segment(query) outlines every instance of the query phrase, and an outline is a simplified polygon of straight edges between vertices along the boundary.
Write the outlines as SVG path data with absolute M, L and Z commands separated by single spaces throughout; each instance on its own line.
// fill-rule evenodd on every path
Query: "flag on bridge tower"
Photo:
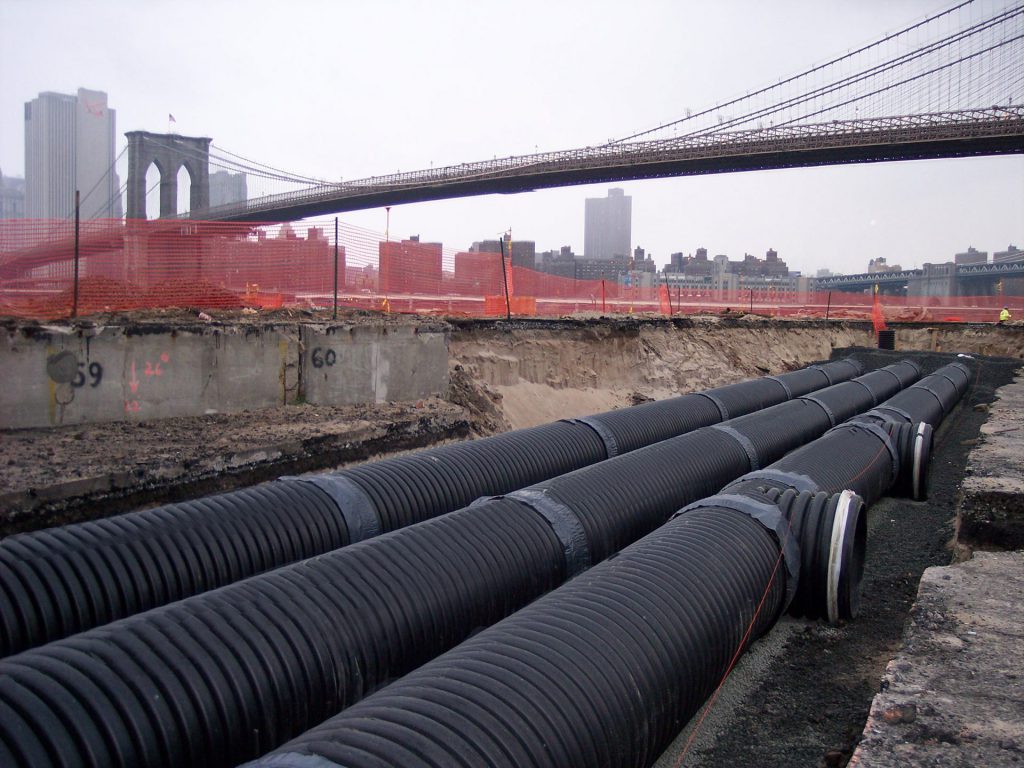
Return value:
M 169 123 L 173 123 L 177 121 L 173 115 L 174 114 L 169 113 L 168 118 Z

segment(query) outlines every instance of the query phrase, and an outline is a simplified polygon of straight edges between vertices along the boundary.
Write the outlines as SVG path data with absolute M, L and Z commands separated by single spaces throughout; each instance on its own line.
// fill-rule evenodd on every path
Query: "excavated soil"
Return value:
M 767 374 L 776 374 L 828 358 L 833 348 L 871 344 L 870 327 L 863 324 L 771 322 L 755 316 L 725 320 L 712 317 L 665 322 L 609 321 L 533 324 L 510 328 L 505 324 L 467 324 L 451 335 L 451 357 L 477 382 L 513 428 L 532 426 L 560 418 L 579 417 L 627 405 L 646 398 L 657 399 Z
M 937 352 L 952 352 L 992 356 L 1002 356 L 1024 359 L 1024 321 L 1014 321 L 1003 325 L 985 325 L 981 324 L 920 326 L 914 325 L 902 326 L 897 329 L 897 349 L 907 349 Z
M 0 436 L 0 535 L 109 515 L 149 505 L 187 499 L 252 484 L 285 475 L 325 468 L 467 436 L 471 432 L 465 409 L 449 401 L 433 398 L 414 403 L 335 407 L 300 405 L 239 413 L 165 419 L 135 423 L 120 422 L 42 429 L 10 430 Z

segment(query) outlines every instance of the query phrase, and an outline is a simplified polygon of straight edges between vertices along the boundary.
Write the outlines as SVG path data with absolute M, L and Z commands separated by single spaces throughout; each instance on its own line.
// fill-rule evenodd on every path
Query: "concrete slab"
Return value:
M 79 326 L 56 325 L 39 327 L 8 327 L 0 344 L 0 363 L 7 386 L 0 388 L 0 428 L 23 428 L 124 420 L 133 421 L 221 412 L 233 412 L 285 404 L 298 383 L 298 355 L 297 334 L 275 326 L 201 326 L 185 327 Z
M 402 322 L 353 325 L 289 323 L 227 323 L 207 324 L 130 323 L 121 325 L 73 324 L 40 325 L 9 323 L 0 332 L 0 366 L 6 386 L 0 387 L 0 429 L 19 429 L 118 421 L 138 422 L 171 417 L 232 413 L 303 402 L 333 406 L 408 401 L 444 394 L 449 387 L 447 325 L 418 322 Z
M 447 333 L 443 327 L 404 325 L 391 326 L 321 325 L 302 325 L 301 333 L 303 351 L 302 370 L 302 387 L 306 402 L 339 405 L 414 400 L 445 393 L 449 382 Z
M 988 418 L 981 431 L 980 442 L 971 452 L 963 484 L 958 523 L 958 542 L 967 547 L 996 547 L 1006 549 L 1024 549 L 1024 378 L 1019 375 L 1014 382 L 999 389 Z
M 923 575 L 901 652 L 887 666 L 880 693 L 874 697 L 863 739 L 848 765 L 864 768 L 901 768 L 924 766 L 966 768 L 1024 765 L 1024 671 L 1019 660 L 1024 646 L 1024 552 L 978 553 L 969 561 L 952 566 L 928 568 Z

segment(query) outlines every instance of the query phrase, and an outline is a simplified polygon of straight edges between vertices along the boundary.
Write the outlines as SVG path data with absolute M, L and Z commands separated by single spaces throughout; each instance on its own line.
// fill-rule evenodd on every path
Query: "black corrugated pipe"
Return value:
M 680 511 L 669 523 L 595 568 L 251 765 L 278 768 L 468 766 L 631 766 L 650 766 L 710 695 L 749 643 L 770 629 L 794 597 L 810 598 L 837 614 L 854 612 L 865 536 L 864 500 L 840 485 L 808 490 L 765 488 L 759 476 L 748 496 L 743 481 Z M 822 459 L 847 465 L 847 481 L 875 473 L 893 478 L 894 466 L 888 433 L 869 421 L 838 428 L 797 452 L 804 462 L 787 457 L 783 470 L 800 482 L 813 476 Z M 878 483 L 864 485 L 870 494 Z
M 398 456 L 333 473 L 283 479 L 246 489 L 105 519 L 8 537 L 0 541 L 0 657 L 129 615 L 458 509 L 483 495 L 505 493 L 678 434 L 774 404 L 855 375 L 861 364 L 847 359 L 767 378 L 749 381 L 568 422 L 564 421 Z
M 959 362 L 954 362 L 943 367 L 923 378 L 912 387 L 893 397 L 870 415 L 877 421 L 889 421 L 909 423 L 924 422 L 937 426 L 961 398 L 969 386 L 971 373 L 967 366 Z
M 967 390 L 971 372 L 962 364 L 953 362 L 898 393 L 877 408 L 855 417 L 829 431 L 824 437 L 790 453 L 766 469 L 750 473 L 728 485 L 722 492 L 725 496 L 743 496 L 776 505 L 785 512 L 802 551 L 800 588 L 789 609 L 795 615 L 839 621 L 853 618 L 857 615 L 866 539 L 865 519 L 857 513 L 858 507 L 840 508 L 838 516 L 826 509 L 828 494 L 843 490 L 855 495 L 868 505 L 887 493 L 923 500 L 927 495 L 927 483 L 934 431 Z M 935 419 L 934 425 L 922 420 Z
M 820 402 L 799 399 L 656 444 L 506 496 L 481 500 L 468 508 L 67 638 L 0 661 L 0 755 L 31 764 L 68 761 L 94 765 L 231 765 L 272 748 L 456 644 L 478 628 L 493 623 L 658 526 L 681 505 L 704 496 L 753 467 L 759 467 L 830 428 L 831 419 Z M 899 387 L 894 376 L 867 374 L 864 385 L 879 393 Z M 819 393 L 825 403 L 843 383 Z

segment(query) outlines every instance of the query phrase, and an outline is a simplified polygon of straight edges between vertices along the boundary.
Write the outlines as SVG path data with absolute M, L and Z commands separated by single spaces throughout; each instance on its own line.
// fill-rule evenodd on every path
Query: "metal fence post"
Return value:
M 333 294 L 333 319 L 337 320 L 338 298 L 338 257 L 339 253 L 338 238 L 338 232 L 339 224 L 338 217 L 335 217 L 334 222 L 334 271 Z
M 80 227 L 80 191 L 76 189 L 74 201 L 75 210 L 74 227 L 74 269 L 73 302 L 71 317 L 73 318 L 77 317 L 79 293 L 79 261 Z

